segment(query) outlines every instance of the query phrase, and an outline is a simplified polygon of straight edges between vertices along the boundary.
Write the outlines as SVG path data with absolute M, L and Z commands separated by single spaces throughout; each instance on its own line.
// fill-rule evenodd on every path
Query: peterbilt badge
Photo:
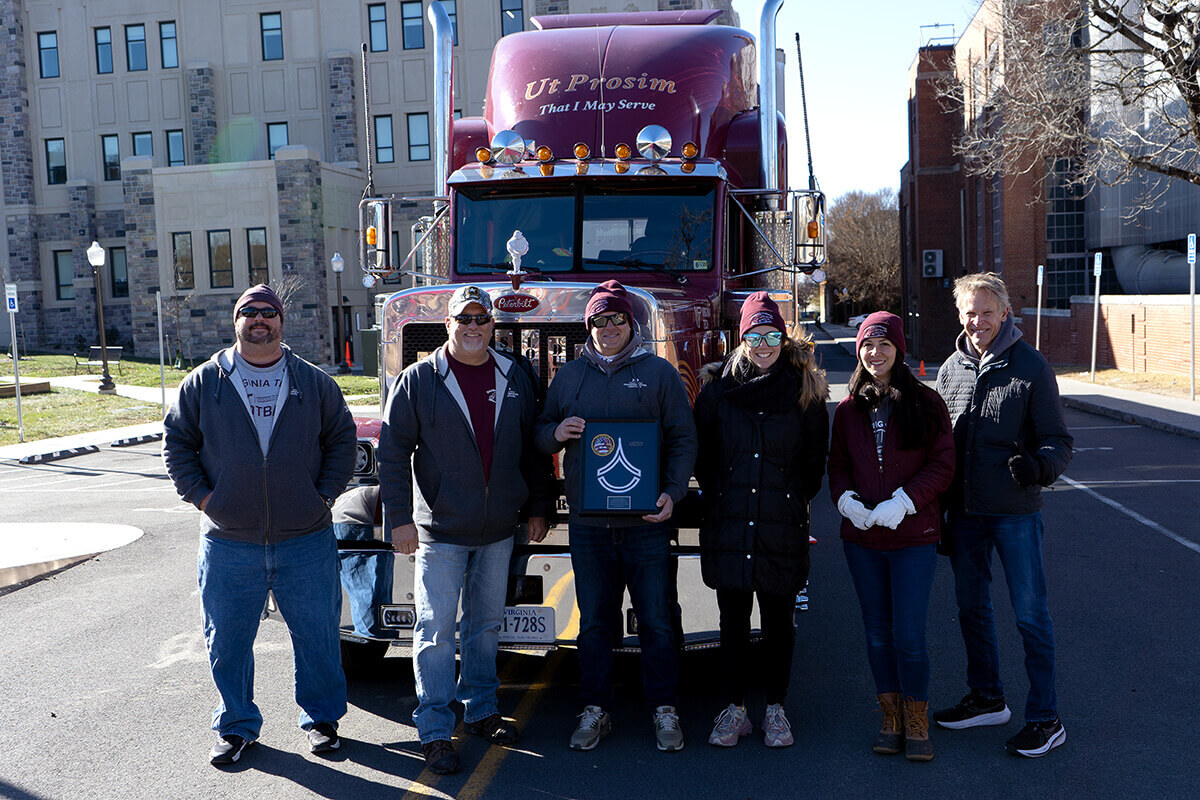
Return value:
M 533 310 L 539 306 L 540 302 L 536 297 L 526 294 L 509 294 L 498 297 L 494 301 L 494 305 L 496 309 L 510 313 L 525 313 Z

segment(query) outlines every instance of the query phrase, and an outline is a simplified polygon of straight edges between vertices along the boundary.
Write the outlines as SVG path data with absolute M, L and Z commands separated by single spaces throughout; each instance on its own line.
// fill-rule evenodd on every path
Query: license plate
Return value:
M 510 606 L 505 608 L 498 640 L 502 643 L 553 643 L 556 634 L 554 608 L 547 606 Z

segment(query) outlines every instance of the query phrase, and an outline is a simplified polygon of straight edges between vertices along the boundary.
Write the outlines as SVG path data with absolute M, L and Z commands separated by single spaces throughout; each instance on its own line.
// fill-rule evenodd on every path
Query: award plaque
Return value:
M 595 419 L 586 421 L 581 440 L 582 447 L 580 508 L 578 513 L 585 515 L 643 515 L 658 512 L 660 443 L 659 438 L 659 424 L 657 420 Z

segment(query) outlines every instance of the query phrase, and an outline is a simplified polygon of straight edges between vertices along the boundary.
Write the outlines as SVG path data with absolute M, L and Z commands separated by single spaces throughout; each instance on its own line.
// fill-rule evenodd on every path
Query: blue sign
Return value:
M 1193 233 L 1188 235 L 1188 248 L 1187 255 L 1188 263 L 1192 265 L 1196 265 L 1196 234 Z
M 580 514 L 605 515 L 641 515 L 658 512 L 657 501 L 659 497 L 659 425 L 657 420 L 630 420 L 598 419 L 587 421 L 582 436 Z

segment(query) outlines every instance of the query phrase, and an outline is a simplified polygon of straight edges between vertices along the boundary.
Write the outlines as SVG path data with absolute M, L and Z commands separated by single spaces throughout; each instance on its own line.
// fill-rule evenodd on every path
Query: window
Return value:
M 172 233 L 173 247 L 174 280 L 176 289 L 194 289 L 194 277 L 191 233 L 178 233 Z
M 394 152 L 392 119 L 390 115 L 374 117 L 376 149 L 375 157 L 377 163 L 394 163 Z
M 287 123 L 267 123 L 268 152 L 269 158 L 273 158 L 275 153 L 278 148 L 289 144 Z
M 457 25 L 456 0 L 441 0 L 449 19 L 452 30 L 452 41 L 456 47 L 459 43 L 459 39 Z
M 105 181 L 111 181 L 120 180 L 121 176 L 120 170 L 119 137 L 115 134 L 102 136 L 103 174 Z
M 500 0 L 501 18 L 501 36 L 523 31 L 523 0 Z
M 144 71 L 148 69 L 146 46 L 145 26 L 141 24 L 125 26 L 125 32 L 127 63 L 127 71 Z
M 269 282 L 269 270 L 267 253 L 266 232 L 265 228 L 252 228 L 246 230 L 247 244 L 247 259 L 249 267 L 249 285 L 255 285 Z
M 66 163 L 65 140 L 61 138 L 45 140 L 45 150 L 47 166 L 47 182 L 51 185 L 66 184 Z
M 72 251 L 66 250 L 64 251 L 54 251 L 53 255 L 54 259 L 56 290 L 56 299 L 62 301 L 75 299 L 74 276 L 74 269 Z
M 208 242 L 210 273 L 210 288 L 230 288 L 234 285 L 233 276 L 231 246 L 231 235 L 229 230 L 208 231 Z
M 186 164 L 184 139 L 184 134 L 182 130 L 166 130 L 167 160 L 167 166 L 182 166 Z
M 133 153 L 134 156 L 153 156 L 152 134 L 149 132 L 132 133 Z
M 428 112 L 407 114 L 409 161 L 420 161 L 431 160 L 431 151 L 429 137 Z
M 386 18 L 386 5 L 382 4 L 368 5 L 369 36 L 371 52 L 382 52 L 388 49 Z
M 281 12 L 260 14 L 260 22 L 262 57 L 263 61 L 280 60 L 284 59 L 283 48 L 283 41 Z
M 424 47 L 424 32 L 422 16 L 422 2 L 401 2 L 403 44 L 404 49 L 420 49 Z
M 159 22 L 161 66 L 165 69 L 179 67 L 175 22 Z
M 39 64 L 40 68 L 40 78 L 55 78 L 60 76 L 59 66 L 57 36 L 56 32 L 38 33 Z
M 111 29 L 107 27 L 94 29 L 95 48 L 97 72 L 101 74 L 113 73 L 112 46 Z
M 126 257 L 126 249 L 122 247 L 115 247 L 109 249 L 110 278 L 111 298 L 129 298 L 129 290 Z

